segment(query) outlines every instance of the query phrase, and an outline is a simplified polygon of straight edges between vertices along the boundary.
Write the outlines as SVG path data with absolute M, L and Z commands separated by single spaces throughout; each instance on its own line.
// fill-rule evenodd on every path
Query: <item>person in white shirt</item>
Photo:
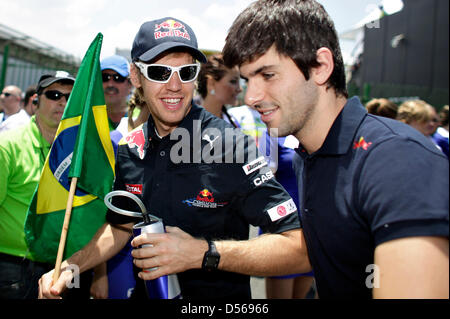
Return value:
M 0 116 L 0 133 L 7 130 L 26 124 L 30 119 L 30 117 L 26 111 L 20 107 L 22 90 L 15 85 L 5 86 L 0 96 L 0 103 L 3 108 L 3 112 Z

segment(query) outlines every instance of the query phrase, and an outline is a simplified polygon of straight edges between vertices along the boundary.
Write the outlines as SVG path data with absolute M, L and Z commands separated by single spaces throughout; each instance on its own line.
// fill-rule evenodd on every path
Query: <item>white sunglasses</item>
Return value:
M 199 73 L 200 69 L 200 63 L 183 65 L 178 67 L 171 66 L 159 64 L 145 64 L 141 62 L 135 62 L 135 64 L 140 70 L 144 77 L 150 81 L 160 83 L 168 83 L 174 72 L 177 72 L 180 80 L 183 83 L 188 83 L 194 81 L 197 77 Z

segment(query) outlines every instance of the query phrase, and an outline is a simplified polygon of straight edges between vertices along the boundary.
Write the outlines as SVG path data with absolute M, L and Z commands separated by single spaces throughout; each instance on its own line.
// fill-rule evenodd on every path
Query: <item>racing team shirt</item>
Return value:
M 409 126 L 397 121 L 368 114 L 357 98 L 351 98 L 347 103 L 335 121 L 321 148 L 309 156 L 302 146 L 296 150 L 299 155 L 294 159 L 296 175 L 303 177 L 298 188 L 304 191 L 300 194 L 301 221 L 320 298 L 371 298 L 375 280 L 374 250 L 378 245 L 391 240 L 413 236 L 449 236 L 449 171 L 447 158 L 421 133 Z
M 296 207 L 290 196 L 274 178 L 263 156 L 259 154 L 253 140 L 229 124 L 207 112 L 202 108 L 193 104 L 190 111 L 173 133 L 161 139 L 157 136 L 152 118 L 146 123 L 132 131 L 119 143 L 116 166 L 115 190 L 125 190 L 139 196 L 150 213 L 161 218 L 166 226 L 176 226 L 195 237 L 216 240 L 225 239 L 246 240 L 249 236 L 249 224 L 260 227 L 266 232 L 279 233 L 300 227 Z M 190 270 L 178 275 L 183 298 L 214 298 L 233 297 L 250 298 L 249 276 L 220 271 L 210 272 L 199 270 Z M 141 221 L 109 211 L 106 219 L 113 224 L 120 224 Z M 123 197 L 115 197 L 112 203 L 121 208 L 133 211 L 141 211 Z M 230 139 L 228 135 L 231 131 L 235 135 Z M 186 155 L 180 162 L 180 155 Z

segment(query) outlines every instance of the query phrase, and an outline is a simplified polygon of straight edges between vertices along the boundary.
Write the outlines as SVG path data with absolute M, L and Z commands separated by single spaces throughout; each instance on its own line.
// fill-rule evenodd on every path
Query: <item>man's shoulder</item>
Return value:
M 357 131 L 357 139 L 361 137 L 368 143 L 371 143 L 373 149 L 377 149 L 379 145 L 391 146 L 393 149 L 399 145 L 410 145 L 411 148 L 416 148 L 424 150 L 425 152 L 440 156 L 442 155 L 441 153 L 432 142 L 421 133 L 409 125 L 393 119 L 368 114 Z

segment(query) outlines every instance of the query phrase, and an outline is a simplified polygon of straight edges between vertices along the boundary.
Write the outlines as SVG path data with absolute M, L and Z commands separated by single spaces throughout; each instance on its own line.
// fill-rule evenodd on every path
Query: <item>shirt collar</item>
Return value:
M 347 153 L 353 144 L 356 133 L 361 123 L 368 113 L 362 105 L 358 97 L 353 97 L 348 99 L 344 107 L 334 122 L 323 144 L 319 150 L 312 155 L 324 154 L 331 155 L 341 155 Z M 304 157 L 308 156 L 308 154 L 301 144 L 296 151 L 300 156 Z

